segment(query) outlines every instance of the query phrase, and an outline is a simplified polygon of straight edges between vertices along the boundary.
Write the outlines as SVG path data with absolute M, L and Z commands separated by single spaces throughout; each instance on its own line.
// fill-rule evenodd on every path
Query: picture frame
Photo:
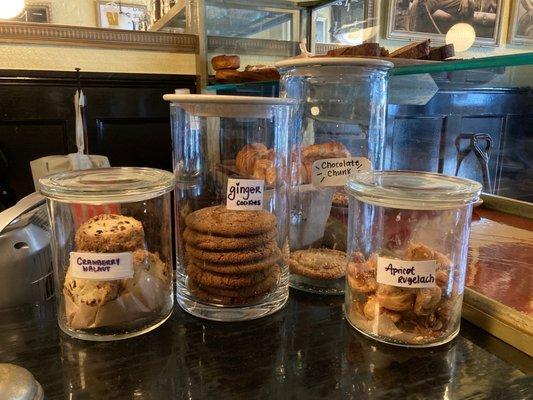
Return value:
M 41 23 L 48 24 L 52 23 L 51 10 L 50 3 L 39 3 L 27 2 L 22 13 L 17 17 L 12 20 L 22 22 L 37 23 Z
M 519 45 L 533 45 L 533 0 L 514 0 L 512 8 L 509 29 L 509 43 Z
M 101 28 L 111 29 L 134 30 L 146 30 L 147 25 L 143 22 L 147 21 L 148 11 L 147 6 L 135 4 L 100 0 L 96 1 L 97 26 Z
M 476 38 L 473 46 L 498 46 L 501 41 L 501 22 L 503 11 L 503 0 L 435 0 L 431 2 L 420 0 L 387 0 L 389 5 L 387 18 L 386 39 L 415 40 L 431 39 L 433 44 L 444 44 L 446 33 L 450 27 L 459 22 L 466 22 L 472 25 L 476 32 Z M 459 4 L 465 4 L 462 12 L 460 9 Z

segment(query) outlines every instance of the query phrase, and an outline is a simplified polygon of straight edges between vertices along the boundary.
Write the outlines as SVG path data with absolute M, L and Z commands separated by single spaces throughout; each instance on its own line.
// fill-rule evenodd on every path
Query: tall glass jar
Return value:
M 464 287 L 472 204 L 478 200 L 481 188 L 479 183 L 465 179 L 432 173 L 405 171 L 360 172 L 348 180 L 346 189 L 350 196 L 349 206 L 348 261 L 346 279 L 346 318 L 357 330 L 377 340 L 392 344 L 415 347 L 433 346 L 445 343 L 454 338 L 459 331 Z
M 80 339 L 100 341 L 115 340 L 136 336 L 156 328 L 170 316 L 173 308 L 173 271 L 171 237 L 171 214 L 170 193 L 174 187 L 174 178 L 171 172 L 147 168 L 106 168 L 60 173 L 40 180 L 40 191 L 47 199 L 52 236 L 52 248 L 59 327 L 69 335 Z
M 198 95 L 165 95 L 165 99 L 170 101 L 175 174 L 177 185 L 175 194 L 177 237 L 177 301 L 185 311 L 203 318 L 222 321 L 248 320 L 268 315 L 278 310 L 286 303 L 288 296 L 287 240 L 288 192 L 288 122 L 292 101 L 283 99 L 233 96 Z
M 291 164 L 290 227 L 289 237 L 291 254 L 290 258 L 291 286 L 301 290 L 323 294 L 344 294 L 344 283 L 348 200 L 344 187 L 347 177 L 355 172 L 382 168 L 387 99 L 388 71 L 394 64 L 384 60 L 364 58 L 313 58 L 309 59 L 292 59 L 276 64 L 281 73 L 280 96 L 298 100 L 294 119 L 295 127 L 291 142 L 292 160 Z

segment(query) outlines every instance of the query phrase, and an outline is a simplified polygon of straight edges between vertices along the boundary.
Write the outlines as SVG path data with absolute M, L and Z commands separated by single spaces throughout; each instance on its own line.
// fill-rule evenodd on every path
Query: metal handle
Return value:
M 482 173 L 484 190 L 488 192 L 492 192 L 492 187 L 489 170 L 489 161 L 492 150 L 493 143 L 492 138 L 489 134 L 483 133 L 460 133 L 455 140 L 455 146 L 457 150 L 457 161 L 455 175 L 458 175 L 460 167 L 464 159 L 473 151 L 478 161 Z M 461 144 L 467 140 L 468 142 L 468 147 L 464 148 Z

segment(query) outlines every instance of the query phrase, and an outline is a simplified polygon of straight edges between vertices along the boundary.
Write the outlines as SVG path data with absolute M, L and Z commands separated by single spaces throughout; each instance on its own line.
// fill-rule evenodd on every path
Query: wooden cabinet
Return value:
M 102 73 L 81 73 L 81 84 L 87 99 L 87 143 L 90 153 L 108 156 L 112 166 L 143 166 L 172 169 L 172 155 L 168 103 L 162 99 L 163 94 L 171 93 L 178 88 L 188 88 L 194 94 L 196 86 L 196 77 L 183 75 L 126 74 Z M 46 155 L 65 154 L 75 151 L 75 119 L 73 99 L 77 86 L 76 74 L 72 72 L 32 71 L 19 71 L 5 70 L 0 72 L 0 210 L 13 204 L 17 200 L 33 191 L 33 184 L 29 161 Z

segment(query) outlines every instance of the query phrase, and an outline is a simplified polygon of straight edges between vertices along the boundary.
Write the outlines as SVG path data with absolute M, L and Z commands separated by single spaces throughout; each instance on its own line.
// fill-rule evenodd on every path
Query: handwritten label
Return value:
M 111 253 L 98 253 L 76 252 L 70 252 L 70 272 L 74 278 L 79 278 L 97 280 L 114 280 L 132 278 L 134 273 L 133 266 L 133 257 L 131 252 Z
M 227 204 L 226 208 L 229 210 L 259 210 L 263 209 L 264 180 L 238 179 L 233 179 L 229 178 L 227 185 Z
M 347 158 L 334 158 L 318 160 L 313 163 L 312 172 L 312 184 L 315 186 L 320 187 L 343 186 L 350 175 L 360 171 L 369 171 L 372 169 L 370 161 L 366 158 L 362 157 L 351 157 Z
M 436 286 L 436 260 L 418 261 L 407 261 L 382 257 L 378 257 L 377 270 L 377 282 L 380 283 L 399 287 L 418 288 L 431 288 Z

